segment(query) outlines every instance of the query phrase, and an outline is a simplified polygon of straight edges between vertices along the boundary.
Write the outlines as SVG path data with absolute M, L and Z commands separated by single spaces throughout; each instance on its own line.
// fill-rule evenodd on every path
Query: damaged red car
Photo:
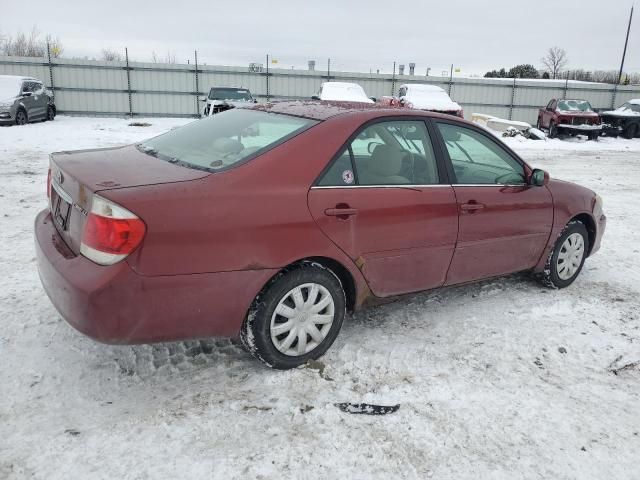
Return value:
M 35 227 L 38 270 L 45 289 L 58 312 L 76 329 L 101 342 L 121 344 L 156 342 L 216 336 L 239 337 L 253 355 L 274 368 L 291 368 L 322 355 L 336 339 L 346 314 L 380 299 L 522 271 L 532 271 L 546 286 L 566 287 L 576 279 L 586 258 L 598 250 L 606 222 L 600 198 L 592 191 L 570 183 L 553 180 L 543 171 L 528 166 L 516 153 L 485 130 L 456 117 L 423 111 L 321 102 L 286 102 L 226 111 L 132 146 L 56 153 L 51 155 L 48 187 L 49 207 L 36 216 Z

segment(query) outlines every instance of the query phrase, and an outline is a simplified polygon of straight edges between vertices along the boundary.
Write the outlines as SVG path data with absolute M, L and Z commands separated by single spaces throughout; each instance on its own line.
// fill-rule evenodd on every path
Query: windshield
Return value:
M 215 172 L 226 169 L 256 156 L 280 144 L 304 130 L 318 123 L 313 120 L 291 116 L 244 109 L 232 109 L 195 122 L 139 144 L 137 148 L 148 154 L 170 162 L 193 168 Z
M 593 112 L 592 108 L 588 101 L 582 100 L 559 100 L 557 109 L 563 111 L 586 112 Z
M 252 98 L 249 90 L 245 89 L 227 88 L 211 88 L 208 99 L 213 100 L 228 100 L 251 101 Z
M 18 96 L 20 92 L 21 83 L 21 79 L 13 77 L 7 76 L 0 76 L 0 99 L 4 99 Z
M 640 104 L 636 104 L 628 103 L 628 102 L 619 107 L 618 110 L 628 112 L 633 112 L 640 113 Z

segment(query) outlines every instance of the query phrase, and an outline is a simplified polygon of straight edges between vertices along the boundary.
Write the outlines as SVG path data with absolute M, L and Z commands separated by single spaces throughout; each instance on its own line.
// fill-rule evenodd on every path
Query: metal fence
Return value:
M 32 76 L 44 81 L 53 92 L 59 113 L 77 115 L 154 117 L 159 116 L 190 117 L 198 116 L 203 106 L 199 100 L 213 86 L 234 86 L 248 88 L 260 100 L 309 99 L 324 81 L 347 81 L 359 83 L 371 97 L 397 94 L 399 85 L 407 83 L 426 83 L 442 87 L 464 108 L 466 117 L 473 112 L 492 114 L 499 117 L 535 123 L 538 108 L 546 105 L 551 98 L 572 97 L 589 100 L 595 109 L 612 108 L 632 98 L 640 98 L 640 86 L 621 86 L 561 80 L 494 79 L 443 77 L 390 74 L 340 72 L 279 69 L 261 68 L 198 65 L 196 54 L 193 64 L 162 64 L 122 61 L 111 62 L 86 60 L 15 57 L 0 56 L 0 74 Z

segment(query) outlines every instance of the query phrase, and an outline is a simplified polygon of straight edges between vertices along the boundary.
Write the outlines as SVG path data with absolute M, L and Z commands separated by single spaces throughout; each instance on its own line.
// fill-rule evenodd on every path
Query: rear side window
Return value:
M 232 109 L 192 123 L 141 143 L 137 148 L 148 154 L 170 162 L 193 168 L 210 171 L 220 171 L 234 166 L 258 155 L 282 143 L 319 122 L 309 119 L 245 109 Z
M 319 186 L 347 186 L 355 184 L 355 177 L 351 155 L 349 149 L 345 149 L 342 153 L 332 164 L 322 177 L 318 183 Z

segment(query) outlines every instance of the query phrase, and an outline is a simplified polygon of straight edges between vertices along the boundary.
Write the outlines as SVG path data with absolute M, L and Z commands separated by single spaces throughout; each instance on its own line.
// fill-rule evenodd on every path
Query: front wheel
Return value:
M 282 272 L 271 281 L 254 301 L 242 326 L 240 337 L 245 348 L 254 356 L 272 368 L 281 369 L 290 369 L 303 364 L 324 354 L 336 339 L 343 322 L 346 311 L 346 303 L 345 294 L 340 281 L 331 271 L 321 265 L 311 262 L 304 262 L 294 269 Z
M 628 139 L 632 139 L 637 136 L 638 132 L 638 125 L 636 124 L 629 124 L 624 130 L 623 134 L 624 138 Z
M 552 120 L 549 124 L 549 138 L 556 138 L 558 134 L 558 130 L 554 122 Z
M 570 285 L 577 278 L 583 267 L 589 248 L 589 241 L 587 229 L 583 223 L 578 221 L 571 221 L 567 225 L 559 237 L 547 261 L 543 272 L 540 278 L 541 282 L 548 287 L 557 288 L 564 288 Z
M 28 123 L 28 118 L 26 113 L 22 108 L 17 111 L 15 120 L 15 124 L 18 125 L 24 125 Z

